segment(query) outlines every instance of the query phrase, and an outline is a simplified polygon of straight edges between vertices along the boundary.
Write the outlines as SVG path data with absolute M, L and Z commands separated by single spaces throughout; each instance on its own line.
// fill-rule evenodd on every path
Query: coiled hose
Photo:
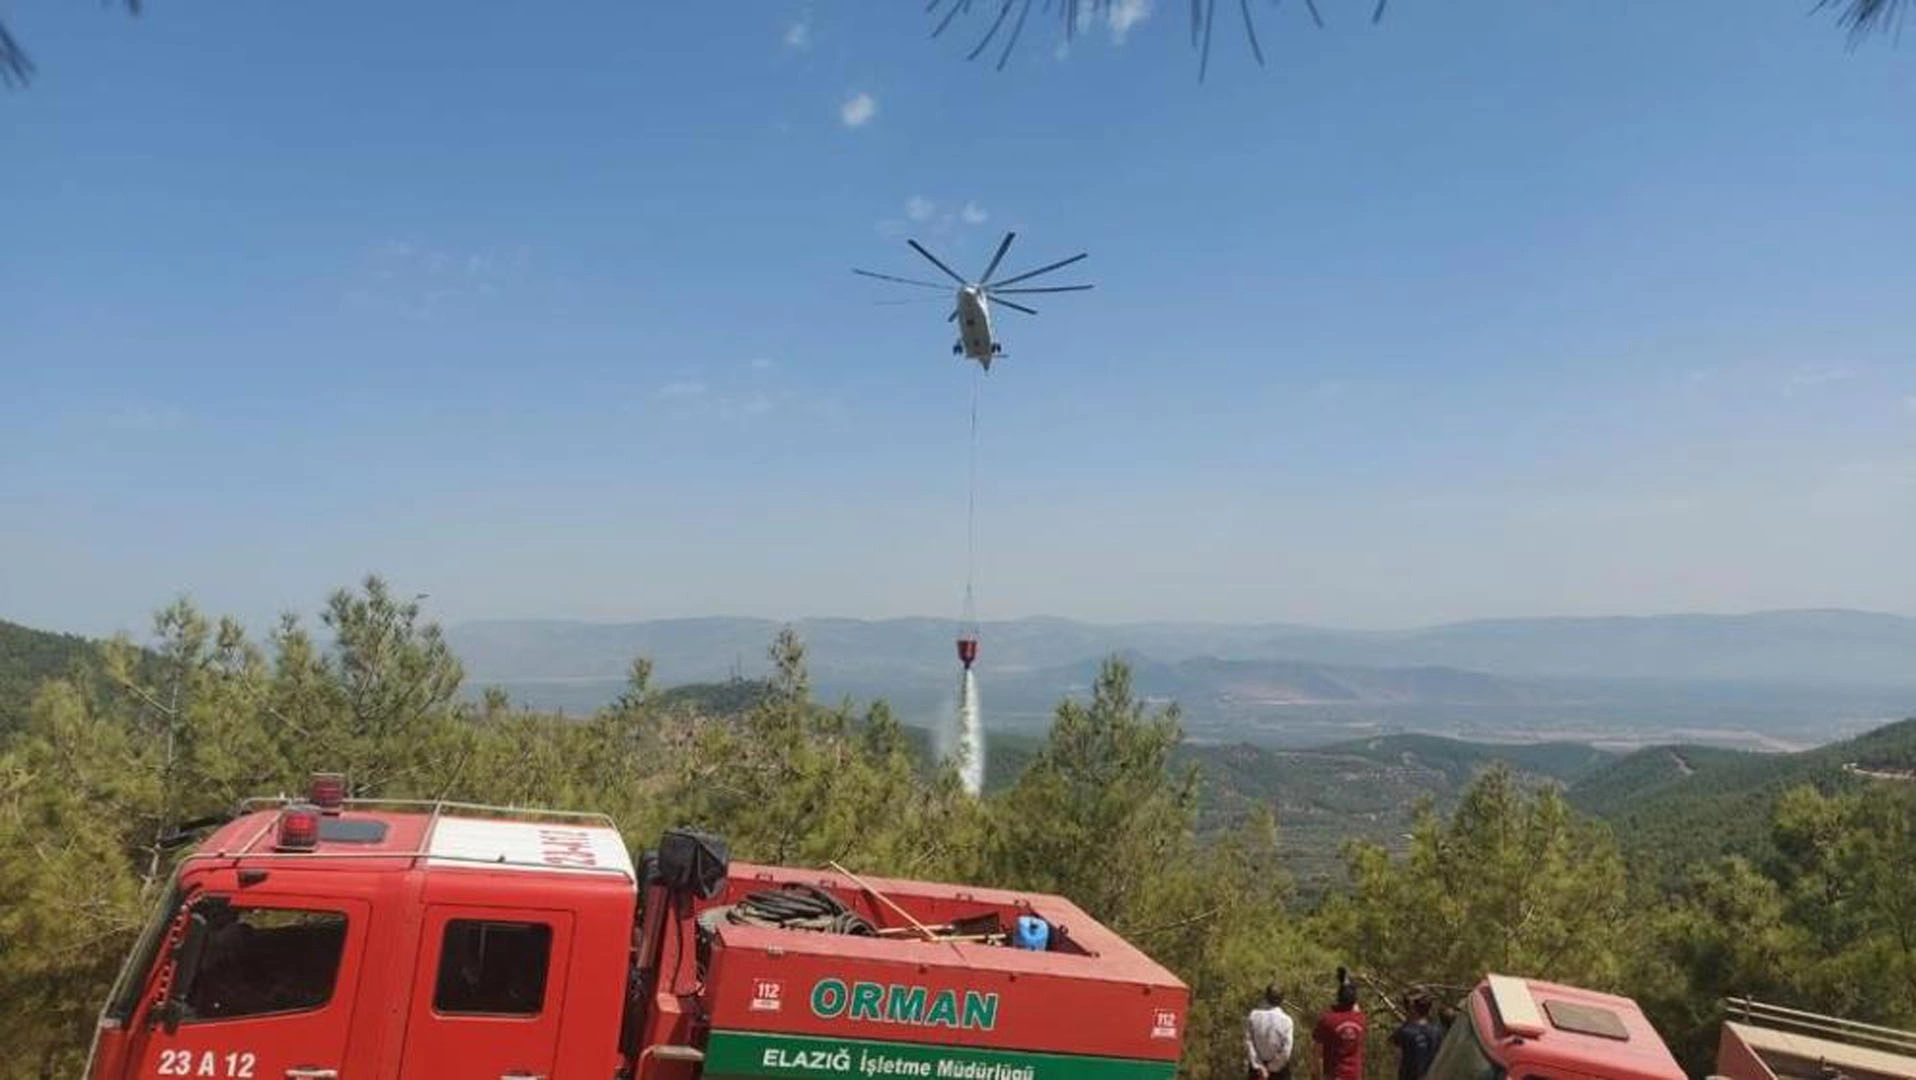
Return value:
M 779 888 L 753 892 L 735 905 L 713 908 L 701 914 L 698 921 L 703 932 L 715 933 L 721 923 L 762 926 L 861 936 L 876 936 L 876 927 L 827 891 L 808 885 L 789 884 Z

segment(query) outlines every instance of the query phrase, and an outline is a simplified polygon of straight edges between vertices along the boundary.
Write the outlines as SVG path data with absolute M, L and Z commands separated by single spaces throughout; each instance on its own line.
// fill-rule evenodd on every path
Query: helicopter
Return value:
M 997 282 L 991 280 L 1016 236 L 1015 232 L 1007 232 L 978 281 L 968 281 L 914 239 L 906 240 L 909 246 L 958 284 L 953 309 L 947 320 L 957 324 L 959 337 L 952 347 L 952 354 L 977 362 L 988 373 L 994 360 L 1004 356 L 1002 344 L 994 338 L 991 320 L 991 307 L 996 304 L 1033 316 L 1039 312 L 1035 309 L 1005 297 L 1013 295 L 1083 291 L 1094 287 L 1089 284 L 1060 286 L 1034 286 L 1006 288 L 1086 259 L 1088 252 L 1079 254 Z M 853 274 L 916 287 L 943 290 L 951 287 L 944 284 L 853 268 Z

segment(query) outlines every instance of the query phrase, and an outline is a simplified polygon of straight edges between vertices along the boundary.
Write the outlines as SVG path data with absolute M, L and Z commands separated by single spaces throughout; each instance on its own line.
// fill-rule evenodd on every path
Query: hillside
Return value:
M 1844 741 L 1797 753 L 1756 753 L 1695 744 L 1658 745 L 1619 755 L 1578 742 L 1486 743 L 1411 732 L 1347 740 L 1315 748 L 1279 748 L 1243 742 L 1192 741 L 1178 748 L 1177 762 L 1199 768 L 1202 823 L 1206 829 L 1229 827 L 1261 804 L 1276 811 L 1288 866 L 1303 893 L 1315 896 L 1341 875 L 1340 849 L 1347 840 L 1360 837 L 1395 845 L 1409 826 L 1414 807 L 1425 798 L 1445 809 L 1470 780 L 1495 761 L 1506 763 L 1531 782 L 1561 785 L 1577 810 L 1610 822 L 1633 861 L 1666 878 L 1685 866 L 1733 852 L 1764 858 L 1774 801 L 1795 785 L 1812 784 L 1828 790 L 1899 781 L 1867 778 L 1856 770 L 1893 776 L 1916 769 L 1916 721 L 1905 721 Z M 1193 692 L 1194 679 L 1220 672 L 1264 694 L 1276 689 L 1323 698 L 1387 694 L 1400 685 L 1393 674 L 1329 666 L 1208 660 L 1170 665 L 1139 661 L 1139 686 Z M 1040 744 L 1038 733 L 999 727 L 989 732 L 987 788 L 996 791 L 1014 782 Z M 748 708 L 763 685 L 750 679 L 663 691 L 663 698 L 724 715 Z M 917 755 L 928 763 L 935 755 L 936 735 L 923 725 L 907 727 Z M 1487 685 L 1442 672 L 1433 677 L 1481 692 Z
M 1620 815 L 1640 800 L 1654 799 L 1669 792 L 1680 791 L 1703 776 L 1714 777 L 1718 770 L 1772 764 L 1787 758 L 1690 743 L 1645 747 L 1621 757 L 1581 778 L 1572 788 L 1571 799 L 1584 812 L 1607 818 Z
M 1609 822 L 1632 861 L 1665 878 L 1688 866 L 1734 852 L 1764 859 L 1775 800 L 1792 787 L 1809 784 L 1829 791 L 1885 783 L 1915 783 L 1916 767 L 1916 719 L 1889 725 L 1849 740 L 1794 754 L 1756 753 L 1693 745 L 1657 746 L 1618 756 L 1580 743 L 1487 744 L 1419 734 L 1392 735 L 1303 750 L 1232 744 L 1187 743 L 1178 750 L 1177 761 L 1200 768 L 1202 819 L 1207 828 L 1227 827 L 1261 804 L 1276 811 L 1287 865 L 1305 895 L 1315 895 L 1340 878 L 1342 843 L 1358 836 L 1395 845 L 1409 826 L 1414 806 L 1425 797 L 1444 810 L 1476 775 L 1495 762 L 1507 764 L 1530 782 L 1560 785 L 1576 809 Z M 1030 736 L 993 734 L 990 787 L 1011 783 L 1038 743 Z
M 41 680 L 69 673 L 77 664 L 88 662 L 95 656 L 95 643 L 81 637 L 37 630 L 0 620 L 0 735 L 13 730 L 22 723 L 35 691 Z
M 765 680 L 740 678 L 713 683 L 688 684 L 664 689 L 657 693 L 657 701 L 666 706 L 716 716 L 732 716 L 745 712 L 763 700 L 771 692 L 771 684 Z
M 1346 840 L 1362 837 L 1393 844 L 1409 826 L 1414 808 L 1425 797 L 1445 809 L 1479 772 L 1494 762 L 1504 762 L 1535 783 L 1565 784 L 1607 766 L 1616 756 L 1585 745 L 1561 743 L 1491 745 L 1427 735 L 1405 734 L 1376 737 L 1313 750 L 1282 750 L 1242 743 L 1184 742 L 1175 753 L 1175 765 L 1199 769 L 1200 826 L 1207 830 L 1231 827 L 1261 804 L 1276 812 L 1287 866 L 1305 895 L 1315 895 L 1341 877 L 1341 848 Z M 663 701 L 687 705 L 716 716 L 735 716 L 751 706 L 766 685 L 753 679 L 679 687 L 660 694 Z M 1041 734 L 996 730 L 988 733 L 986 791 L 997 792 L 1014 783 L 1043 744 Z M 929 765 L 938 755 L 938 734 L 925 727 L 907 725 L 905 734 L 917 759 Z
M 1341 848 L 1347 840 L 1363 837 L 1395 846 L 1410 824 L 1416 803 L 1426 798 L 1447 809 L 1472 778 L 1494 762 L 1505 762 L 1532 782 L 1561 784 L 1611 762 L 1615 755 L 1577 744 L 1494 746 L 1430 736 L 1400 734 L 1321 750 L 1282 750 L 1246 744 L 1183 743 L 1173 759 L 1178 767 L 1197 767 L 1201 827 L 1207 831 L 1234 826 L 1261 804 L 1277 815 L 1285 863 L 1302 894 L 1312 897 L 1342 878 Z M 1013 784 L 1042 744 L 1039 736 L 999 732 L 988 737 L 986 789 L 995 792 Z M 935 735 L 921 727 L 906 729 L 917 754 L 928 763 L 934 757 Z
M 1302 892 L 1312 896 L 1340 878 L 1342 843 L 1360 836 L 1395 846 L 1410 825 L 1417 802 L 1427 798 L 1446 809 L 1474 776 L 1495 762 L 1506 763 L 1533 783 L 1561 784 L 1604 766 L 1614 756 L 1590 747 L 1572 744 L 1493 745 L 1423 735 L 1391 735 L 1312 750 L 1279 750 L 1249 744 L 1184 746 L 1179 759 L 1199 766 L 1205 824 L 1215 828 L 1240 820 L 1257 804 L 1269 806 L 1276 812 L 1287 864 Z
M 1413 762 L 1445 774 L 1452 783 L 1464 785 L 1488 764 L 1500 761 L 1521 771 L 1569 783 L 1615 762 L 1618 755 L 1582 743 L 1562 742 L 1490 744 L 1417 734 L 1397 734 L 1325 748 L 1327 752 L 1345 752 L 1383 761 Z
M 1671 875 L 1691 863 L 1734 852 L 1761 860 L 1769 854 L 1769 825 L 1776 799 L 1790 788 L 1807 784 L 1829 791 L 1900 781 L 1859 776 L 1855 768 L 1897 775 L 1916 768 L 1916 719 L 1887 725 L 1859 737 L 1793 754 L 1754 754 L 1689 745 L 1645 748 L 1591 772 L 1570 787 L 1568 795 L 1574 807 L 1610 821 L 1627 852 L 1640 863 Z

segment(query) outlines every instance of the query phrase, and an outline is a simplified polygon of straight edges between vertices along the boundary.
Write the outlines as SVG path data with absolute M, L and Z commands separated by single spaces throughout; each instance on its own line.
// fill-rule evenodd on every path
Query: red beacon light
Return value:
M 286 807 L 281 811 L 277 824 L 275 850 L 281 852 L 310 852 L 316 850 L 319 842 L 321 811 L 317 806 L 296 803 Z
M 321 772 L 312 774 L 309 785 L 309 803 L 327 816 L 337 816 L 342 812 L 346 795 L 346 777 L 340 773 Z

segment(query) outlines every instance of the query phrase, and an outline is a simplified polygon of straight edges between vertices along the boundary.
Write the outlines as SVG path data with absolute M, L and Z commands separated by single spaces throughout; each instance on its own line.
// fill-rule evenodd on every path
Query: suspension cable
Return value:
M 976 616 L 974 593 L 976 570 L 976 491 L 977 487 L 979 406 L 984 374 L 981 367 L 974 378 L 970 415 L 967 488 L 966 539 L 966 563 L 963 617 L 966 632 L 975 632 Z

